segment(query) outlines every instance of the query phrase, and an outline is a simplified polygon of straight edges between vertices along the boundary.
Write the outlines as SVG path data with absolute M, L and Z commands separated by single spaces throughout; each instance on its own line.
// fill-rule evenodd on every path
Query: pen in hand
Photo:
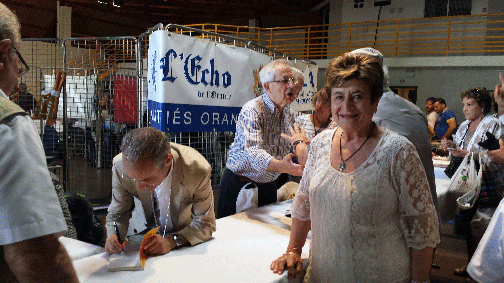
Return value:
M 119 244 L 123 245 L 122 244 L 122 243 L 118 227 L 116 222 L 114 222 L 114 227 L 115 233 L 117 237 Z

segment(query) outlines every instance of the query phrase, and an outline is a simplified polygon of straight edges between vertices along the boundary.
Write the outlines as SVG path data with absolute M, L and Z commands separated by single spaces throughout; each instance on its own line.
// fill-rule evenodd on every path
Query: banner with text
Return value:
M 248 101 L 260 94 L 258 71 L 265 65 L 271 61 L 271 57 L 248 49 L 214 43 L 191 37 L 159 30 L 151 34 L 149 38 L 148 63 L 148 101 L 150 125 L 166 132 L 187 132 L 234 131 L 241 107 Z
M 294 102 L 290 105 L 292 110 L 296 112 L 299 111 L 304 111 L 313 110 L 312 101 L 312 96 L 316 93 L 317 89 L 317 77 L 318 69 L 317 65 L 313 64 L 307 64 L 299 60 L 294 61 L 290 61 L 291 65 L 303 72 L 304 78 L 304 83 L 303 88 L 299 95 Z
M 248 101 L 261 94 L 261 89 L 258 74 L 261 68 L 272 60 L 270 56 L 244 48 L 211 42 L 192 37 L 160 30 L 152 33 L 149 38 L 148 63 L 148 104 L 150 125 L 166 132 L 186 132 L 235 131 L 237 119 L 242 106 Z M 309 66 L 301 61 L 295 62 L 290 62 L 305 74 L 305 85 L 303 93 L 291 106 L 297 111 L 311 109 L 311 97 L 316 89 L 316 66 Z

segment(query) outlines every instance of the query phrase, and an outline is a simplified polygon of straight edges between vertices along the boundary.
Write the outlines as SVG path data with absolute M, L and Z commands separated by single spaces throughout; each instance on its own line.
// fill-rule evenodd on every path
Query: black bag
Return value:
M 444 171 L 447 176 L 451 179 L 452 177 L 455 173 L 462 162 L 464 158 L 462 157 L 460 157 L 452 156 L 449 164 Z
M 70 211 L 77 235 L 77 239 L 91 244 L 98 245 L 103 247 L 105 243 L 104 230 L 99 217 L 94 214 L 93 208 L 91 204 L 84 196 L 79 194 L 72 193 L 65 197 Z
M 486 132 L 486 135 L 487 139 L 478 143 L 478 145 L 488 150 L 495 150 L 500 148 L 499 140 L 491 133 L 490 132 Z

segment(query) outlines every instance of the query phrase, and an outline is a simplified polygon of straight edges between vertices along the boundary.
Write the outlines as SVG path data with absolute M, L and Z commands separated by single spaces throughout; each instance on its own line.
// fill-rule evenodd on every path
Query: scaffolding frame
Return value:
M 61 150 L 55 153 L 63 155 L 49 162 L 53 170 L 62 181 L 66 192 L 82 194 L 89 200 L 97 205 L 108 204 L 111 196 L 112 159 L 119 151 L 122 136 L 131 129 L 148 126 L 147 63 L 148 38 L 151 33 L 158 30 L 192 36 L 211 42 L 242 47 L 268 55 L 275 59 L 299 60 L 291 56 L 287 56 L 276 50 L 261 45 L 252 40 L 173 24 L 159 24 L 137 37 L 93 37 L 58 39 L 23 39 L 26 47 L 23 54 L 31 68 L 27 76 L 20 78 L 20 82 L 29 85 L 28 91 L 33 93 L 32 118 L 38 118 L 36 111 L 42 101 L 42 91 L 50 89 L 55 80 L 55 75 L 59 69 L 67 74 L 66 84 L 61 93 L 60 104 L 55 125 L 47 125 L 43 119 L 33 119 L 44 142 L 44 147 L 47 154 L 49 148 Z M 218 132 L 214 130 L 210 132 L 169 132 L 170 141 L 193 147 L 201 153 L 212 166 L 212 186 L 217 201 L 221 174 L 225 169 L 229 148 L 234 139 L 234 132 Z M 51 131 L 55 135 L 52 147 L 47 142 L 47 126 L 52 126 Z

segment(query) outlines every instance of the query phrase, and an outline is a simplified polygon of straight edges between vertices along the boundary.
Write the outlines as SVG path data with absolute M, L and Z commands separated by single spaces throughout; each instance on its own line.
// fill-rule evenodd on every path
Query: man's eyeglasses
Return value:
M 15 45 L 11 45 L 14 52 L 18 57 L 22 66 L 19 67 L 18 71 L 18 75 L 21 76 L 25 75 L 29 70 L 29 68 L 26 62 L 21 55 L 14 46 Z
M 269 82 L 273 82 L 287 84 L 290 82 L 294 83 L 292 84 L 296 84 L 300 81 L 299 80 L 298 78 L 291 77 L 289 78 L 285 78 L 281 80 L 274 80 Z
M 152 187 L 156 186 L 156 183 L 151 182 L 142 180 L 138 180 L 131 178 L 127 175 L 125 174 L 123 174 L 121 175 L 123 179 L 131 180 L 138 184 L 142 185 L 143 186 Z

